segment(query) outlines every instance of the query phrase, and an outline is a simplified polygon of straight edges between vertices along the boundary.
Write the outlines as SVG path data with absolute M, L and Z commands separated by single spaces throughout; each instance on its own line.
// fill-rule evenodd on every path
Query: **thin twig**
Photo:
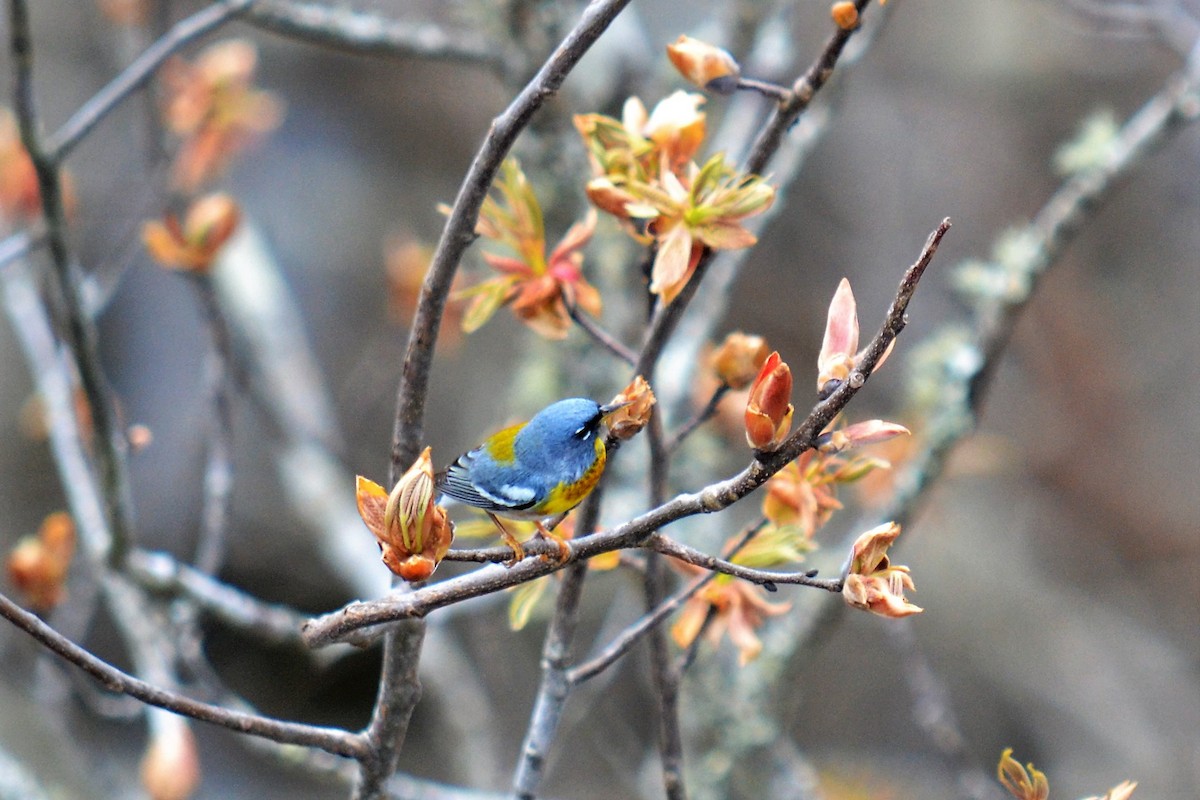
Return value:
M 36 173 L 46 231 L 46 238 L 63 312 L 68 344 L 77 367 L 82 388 L 90 409 L 95 436 L 95 448 L 106 515 L 111 536 L 109 558 L 118 564 L 129 545 L 132 535 L 131 504 L 125 459 L 127 444 L 123 433 L 119 428 L 100 362 L 95 328 L 85 309 L 79 277 L 68 246 L 61 180 L 55 158 L 43 146 L 37 109 L 33 91 L 33 52 L 27 0 L 10 0 L 10 43 L 15 71 L 14 105 L 22 142 L 28 153 Z
M 224 0 L 208 6 L 177 23 L 118 74 L 114 79 L 80 107 L 46 142 L 46 154 L 50 164 L 59 165 L 94 127 L 131 95 L 145 84 L 165 61 L 184 47 L 226 23 L 253 4 L 255 0 Z
M 780 104 L 767 124 L 761 131 L 742 169 L 746 174 L 761 174 L 780 147 L 785 132 L 796 122 L 831 75 L 847 43 L 857 28 L 850 30 L 837 28 L 817 59 L 795 83 L 791 91 L 792 97 L 788 102 Z M 707 249 L 700 256 L 692 276 L 672 302 L 664 306 L 660 301 L 656 306 L 633 372 L 643 376 L 653 384 L 654 368 L 665 346 L 699 287 L 715 255 L 714 251 Z M 855 7 L 861 12 L 870 0 L 855 0 Z
M 582 19 L 510 105 L 495 119 L 460 188 L 437 246 L 421 290 L 404 359 L 393 434 L 392 470 L 397 475 L 414 460 L 420 449 L 423 438 L 424 409 L 436 340 L 447 297 L 463 253 L 475 238 L 474 229 L 479 210 L 496 173 L 516 138 L 542 104 L 558 90 L 564 79 L 630 0 L 595 0 L 586 10 Z
M 777 584 L 800 585 L 823 589 L 835 594 L 842 590 L 842 578 L 823 579 L 815 577 L 815 570 L 780 572 L 750 568 L 705 553 L 659 533 L 655 535 L 648 541 L 647 546 L 655 551 L 679 560 L 717 573 L 726 574 L 770 588 Z
M 362 54 L 450 61 L 478 64 L 500 74 L 510 72 L 505 51 L 465 31 L 450 32 L 431 22 L 411 22 L 383 17 L 361 9 L 289 0 L 260 0 L 246 10 L 242 18 L 248 23 L 274 33 L 320 45 Z
M 969 370 L 951 369 L 946 372 L 958 386 L 948 387 L 943 396 L 956 398 L 953 406 L 939 410 L 937 423 L 930 425 L 925 446 L 896 479 L 897 493 L 882 518 L 905 524 L 914 514 L 922 498 L 941 474 L 948 456 L 957 443 L 973 431 L 987 395 L 988 386 L 1022 311 L 1033 297 L 1041 279 L 1085 222 L 1089 220 L 1115 185 L 1166 139 L 1200 118 L 1200 63 L 1189 70 L 1172 75 L 1161 91 L 1128 119 L 1118 133 L 1104 165 L 1067 179 L 1035 216 L 1026 230 L 1030 237 L 1028 262 L 1019 267 L 1026 276 L 1024 293 L 977 308 L 972 329 L 978 331 L 971 355 L 958 361 L 973 364 Z
M 1000 800 L 1004 795 L 988 773 L 981 769 L 969 746 L 956 717 L 947 688 L 922 651 L 910 619 L 883 621 L 884 634 L 896 651 L 899 670 L 911 694 L 913 723 L 922 731 L 956 776 L 956 784 L 969 800 Z
M 681 675 L 673 670 L 670 652 L 665 632 L 659 625 L 650 630 L 649 639 L 652 685 L 658 700 L 658 724 L 662 777 L 666 800 L 686 800 L 687 794 L 683 770 L 683 745 L 679 719 L 678 696 Z M 652 506 L 662 505 L 668 496 L 670 456 L 666 446 L 661 408 L 654 408 L 646 430 L 649 446 L 649 501 Z M 652 550 L 647 553 L 643 587 L 646 610 L 650 612 L 664 601 L 666 590 L 665 567 L 657 552 Z
M 598 344 L 629 365 L 635 364 L 637 360 L 637 355 L 585 313 L 580 310 L 576 304 L 564 301 L 568 313 L 573 321 Z
M 203 611 L 231 627 L 252 633 L 261 641 L 278 644 L 299 642 L 300 626 L 305 618 L 303 614 L 287 606 L 265 602 L 214 578 L 210 575 L 180 562 L 168 554 L 135 549 L 130 552 L 127 562 L 128 575 L 144 588 L 154 592 L 164 592 L 183 597 Z
M 568 671 L 568 679 L 574 684 L 579 684 L 601 673 L 625 654 L 651 629 L 660 624 L 672 613 L 716 578 L 719 573 L 710 571 L 698 578 L 671 597 L 661 602 L 657 606 L 621 632 L 593 658 L 577 665 Z M 746 531 L 737 543 L 724 555 L 729 559 L 738 552 L 756 536 L 766 524 L 766 520 L 761 520 Z
M 62 636 L 35 616 L 21 608 L 5 595 L 0 594 L 0 614 L 51 651 L 89 673 L 111 691 L 129 695 L 147 704 L 198 720 L 279 742 L 318 748 L 337 755 L 358 759 L 365 757 L 368 751 L 361 736 L 340 730 L 284 721 L 230 710 L 219 706 L 201 702 L 147 683 L 114 667 Z
M 742 77 L 737 80 L 736 88 L 740 90 L 750 90 L 781 103 L 787 102 L 791 97 L 791 90 L 772 82 L 746 78 Z
M 205 373 L 205 380 L 211 411 L 206 440 L 207 451 L 203 485 L 202 523 L 194 563 L 199 572 L 216 574 L 223 559 L 229 518 L 230 495 L 234 486 L 232 428 L 233 424 L 231 378 L 232 351 L 228 326 L 218 302 L 215 290 L 208 276 L 200 276 L 195 284 L 210 342 Z
M 859 28 L 847 29 L 836 27 L 816 61 L 793 84 L 789 98 L 778 105 L 766 126 L 762 129 L 745 162 L 744 170 L 749 173 L 761 174 L 778 148 L 783 137 L 807 107 L 832 74 L 846 44 Z M 860 17 L 870 0 L 854 0 L 854 5 Z
M 777 451 L 757 454 L 748 466 L 733 477 L 712 484 L 694 493 L 684 494 L 607 531 L 584 535 L 569 542 L 569 557 L 561 564 L 529 558 L 508 569 L 493 565 L 416 590 L 408 594 L 353 604 L 308 622 L 303 635 L 310 647 L 330 644 L 362 628 L 422 616 L 439 607 L 513 586 L 552 572 L 572 562 L 622 548 L 640 546 L 656 530 L 684 518 L 723 510 L 761 486 L 768 478 L 813 445 L 817 437 L 867 381 L 867 377 L 890 342 L 905 328 L 907 308 L 919 281 L 951 223 L 946 219 L 930 236 L 917 261 L 905 271 L 899 289 L 880 328 L 865 349 L 859 371 L 825 400 L 818 403 Z
M 683 441 L 715 414 L 721 401 L 731 388 L 728 384 L 722 383 L 713 392 L 705 406 L 679 428 L 667 442 L 665 448 L 668 453 L 673 453 L 681 445 Z

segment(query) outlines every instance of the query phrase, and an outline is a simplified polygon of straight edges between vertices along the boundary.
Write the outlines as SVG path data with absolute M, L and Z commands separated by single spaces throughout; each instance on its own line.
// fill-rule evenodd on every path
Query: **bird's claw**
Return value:
M 564 564 L 571 558 L 571 551 L 569 543 L 561 536 L 547 528 L 539 521 L 537 525 L 539 535 L 544 539 L 548 540 L 556 544 L 558 548 L 558 564 Z M 543 554 L 542 557 L 549 561 L 552 557 L 548 554 Z

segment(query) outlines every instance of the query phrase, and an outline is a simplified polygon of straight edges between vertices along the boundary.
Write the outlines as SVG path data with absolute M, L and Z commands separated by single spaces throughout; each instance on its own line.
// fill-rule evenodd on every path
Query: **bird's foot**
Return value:
M 537 521 L 536 524 L 539 535 L 546 539 L 555 543 L 558 548 L 558 562 L 561 564 L 569 560 L 571 555 L 571 551 L 570 546 L 566 539 L 546 527 L 541 521 Z M 550 556 L 544 553 L 543 557 L 550 561 Z
M 501 533 L 504 543 L 512 549 L 513 553 L 511 558 L 503 562 L 505 566 L 510 568 L 514 566 L 525 558 L 525 551 L 523 545 L 507 529 L 494 514 L 489 512 L 488 515 Z

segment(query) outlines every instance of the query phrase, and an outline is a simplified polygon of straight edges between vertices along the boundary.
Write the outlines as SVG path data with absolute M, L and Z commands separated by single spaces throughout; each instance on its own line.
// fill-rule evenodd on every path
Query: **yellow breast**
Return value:
M 547 517 L 566 512 L 578 505 L 592 490 L 600 479 L 606 464 L 606 453 L 604 442 L 598 437 L 595 444 L 596 459 L 593 463 L 578 480 L 572 483 L 561 483 L 554 487 L 544 501 L 537 506 L 537 512 Z

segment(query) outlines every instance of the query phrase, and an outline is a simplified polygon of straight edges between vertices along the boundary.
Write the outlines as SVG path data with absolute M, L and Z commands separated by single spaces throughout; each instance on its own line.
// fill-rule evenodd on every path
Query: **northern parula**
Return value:
M 542 519 L 567 512 L 579 504 L 597 484 L 606 464 L 606 445 L 601 430 L 607 416 L 628 403 L 599 404 L 588 398 L 570 398 L 551 404 L 527 422 L 510 426 L 491 435 L 483 443 L 460 456 L 445 472 L 439 487 L 445 496 L 485 511 L 499 529 L 505 541 L 514 551 L 513 564 L 524 558 L 524 549 L 496 517 L 535 521 L 541 534 L 558 543 L 562 560 L 570 556 L 566 542 L 543 526 Z

